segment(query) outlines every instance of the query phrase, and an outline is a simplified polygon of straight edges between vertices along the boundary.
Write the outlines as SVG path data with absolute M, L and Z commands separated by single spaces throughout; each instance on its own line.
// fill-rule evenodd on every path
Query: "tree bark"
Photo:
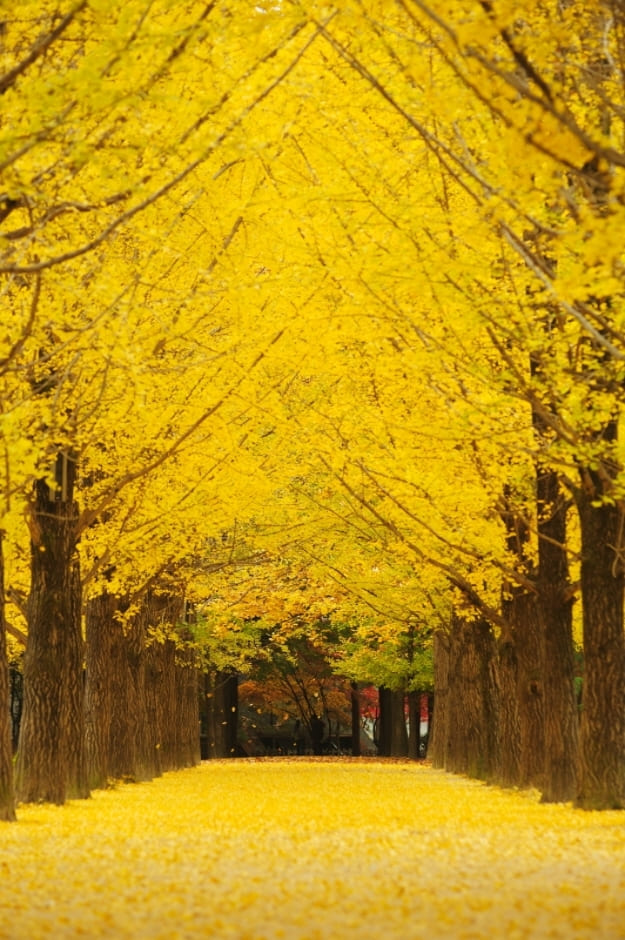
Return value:
M 111 775 L 109 763 L 109 746 L 112 716 L 112 688 L 113 684 L 111 655 L 114 618 L 118 605 L 117 599 L 112 595 L 105 593 L 87 602 L 86 610 L 86 731 L 87 777 L 91 788 L 105 788 Z
M 44 480 L 36 482 L 31 521 L 31 585 L 28 604 L 28 641 L 24 659 L 24 701 L 16 768 L 16 795 L 20 801 L 64 803 L 68 794 L 85 796 L 86 784 L 82 776 L 85 763 L 81 753 L 85 745 L 81 723 L 76 724 L 83 671 L 82 638 L 80 634 L 79 597 L 80 583 L 76 569 L 77 508 L 69 493 L 67 500 L 56 498 Z
M 520 754 L 518 787 L 534 787 L 542 791 L 545 780 L 544 681 L 544 642 L 541 613 L 537 594 L 514 589 L 510 602 L 506 602 L 506 616 L 512 626 L 517 662 L 517 688 L 519 719 L 519 736 Z
M 518 786 L 543 788 L 545 765 L 544 708 L 544 665 L 545 649 L 543 631 L 544 626 L 537 586 L 531 589 L 512 580 L 504 586 L 502 612 L 507 625 L 506 640 L 514 645 L 514 655 L 516 663 L 519 742 Z M 518 512 L 513 502 L 509 505 L 509 494 L 506 487 L 504 494 L 504 507 L 501 514 L 506 528 L 507 549 L 515 556 L 519 570 L 524 572 L 533 582 L 536 577 L 536 566 L 532 557 L 528 555 L 530 529 L 524 514 Z
M 115 623 L 112 633 L 111 660 L 113 681 L 112 690 L 112 712 L 109 745 L 109 764 L 112 778 L 138 781 L 151 780 L 158 772 L 154 746 L 150 746 L 148 727 L 145 688 L 145 639 L 147 619 L 146 605 L 141 605 L 138 610 L 123 623 Z
M 168 638 L 163 640 L 153 640 L 146 649 L 146 683 L 147 717 L 151 745 L 155 750 L 157 770 L 162 773 L 178 767 L 176 721 L 176 668 L 175 661 L 176 653 L 175 642 Z
M 625 808 L 625 633 L 623 627 L 623 511 L 616 505 L 597 501 L 606 494 L 605 484 L 594 471 L 586 470 L 583 475 L 583 485 L 576 494 L 581 530 L 581 581 L 583 612 L 584 678 L 580 739 L 580 771 L 578 805 L 588 809 Z
M 358 683 L 354 681 L 350 684 L 351 706 L 351 752 L 353 757 L 357 757 L 361 756 L 361 734 L 360 703 L 359 688 Z
M 404 706 L 405 702 L 405 694 L 403 690 L 393 690 L 380 686 L 379 691 L 378 755 L 388 757 L 406 757 L 408 753 L 408 741 Z
M 543 678 L 545 703 L 544 716 L 544 773 L 542 796 L 543 802 L 567 802 L 575 799 L 577 791 L 577 772 L 579 756 L 579 723 L 574 681 L 575 667 L 572 622 L 572 603 L 566 547 L 567 507 L 555 472 L 539 467 L 537 478 L 538 525 L 539 539 L 536 584 L 540 601 L 544 650 Z
M 453 772 L 466 774 L 480 779 L 490 779 L 495 775 L 498 762 L 498 691 L 496 685 L 494 659 L 496 651 L 494 639 L 490 625 L 483 620 L 468 622 L 456 616 L 450 634 L 449 683 L 449 717 L 445 759 L 445 768 Z
M 557 473 L 537 459 L 536 464 L 536 502 L 538 526 L 538 562 L 535 574 L 535 582 L 538 594 L 543 647 L 544 731 L 544 769 L 542 796 L 543 802 L 558 802 L 574 800 L 577 790 L 577 773 L 579 754 L 578 713 L 574 684 L 575 662 L 572 625 L 572 603 L 566 547 L 567 525 L 567 506 Z M 550 434 L 544 415 L 532 404 L 532 424 L 540 443 L 548 441 Z M 530 370 L 533 377 L 542 375 L 542 356 L 536 351 L 530 355 Z
M 211 692 L 208 702 L 208 716 L 209 758 L 223 758 L 236 756 L 237 750 L 238 714 L 238 677 L 236 673 L 225 671 L 216 671 L 212 677 Z
M 521 753 L 520 742 L 521 738 L 518 695 L 518 667 L 515 643 L 509 630 L 500 636 L 498 643 L 497 668 L 499 691 L 499 715 L 498 719 L 500 748 L 498 761 L 495 769 L 494 782 L 505 787 L 518 786 L 521 776 Z
M 420 734 L 421 712 L 421 693 L 417 691 L 410 691 L 407 696 L 409 713 L 408 757 L 415 760 L 419 759 L 420 753 Z
M 88 798 L 90 792 L 87 773 L 85 712 L 85 644 L 82 631 L 82 588 L 80 568 L 77 555 L 72 565 L 70 602 L 71 608 L 71 628 L 67 634 L 67 655 L 71 667 L 68 671 L 66 692 L 68 712 L 68 722 L 66 726 L 67 778 L 66 799 Z
M 201 761 L 200 748 L 198 699 L 199 693 L 199 672 L 196 665 L 194 650 L 184 647 L 177 651 L 175 664 L 176 740 L 176 759 L 175 764 L 176 768 L 196 766 Z M 228 693 L 229 721 L 228 756 L 235 756 L 237 752 L 238 710 L 238 675 L 230 674 L 228 681 L 229 688 Z
M 392 707 L 391 690 L 381 685 L 378 689 L 378 703 L 377 738 L 376 742 L 378 756 L 383 757 L 389 757 L 391 753 L 392 719 L 391 721 Z
M 0 821 L 14 821 L 16 817 L 15 810 L 15 799 L 12 748 L 12 736 L 11 719 L 8 707 L 0 709 Z M 9 681 L 9 670 L 7 657 L 6 636 L 4 572 L 3 534 L 0 530 L 0 702 L 8 703 L 10 698 Z
M 447 740 L 449 733 L 449 679 L 450 639 L 449 635 L 437 629 L 433 636 L 434 697 L 435 701 L 435 708 L 428 737 L 428 754 L 434 767 L 444 768 L 447 748 Z
M 391 694 L 391 757 L 406 757 L 408 754 L 408 738 L 405 709 L 405 693 L 403 689 L 398 690 L 393 690 Z

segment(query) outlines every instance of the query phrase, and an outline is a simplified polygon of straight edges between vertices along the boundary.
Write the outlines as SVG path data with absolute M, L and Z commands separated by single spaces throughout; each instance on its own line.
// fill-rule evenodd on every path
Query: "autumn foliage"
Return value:
M 251 622 L 283 632 L 284 643 L 329 621 L 336 631 L 326 659 L 336 674 L 403 694 L 428 686 L 433 654 L 436 715 L 430 751 L 437 766 L 508 785 L 537 788 L 545 800 L 603 809 L 625 806 L 624 480 L 621 435 L 625 358 L 624 271 L 620 233 L 625 207 L 623 135 L 625 18 L 617 2 L 555 2 L 364 0 L 343 3 L 170 0 L 26 0 L 3 14 L 0 35 L 0 288 L 4 300 L 0 344 L 0 520 L 3 578 L 0 647 L 7 632 L 23 646 L 24 710 L 14 776 L 8 722 L 0 719 L 0 806 L 10 820 L 16 800 L 63 802 L 120 777 L 144 779 L 197 762 L 198 672 L 207 669 L 247 671 L 257 652 Z M 7 691 L 6 663 L 0 668 L 0 697 Z
M 3 830 L 3 858 L 14 875 L 0 886 L 3 932 L 16 940 L 45 936 L 107 938 L 228 937 L 284 937 L 296 940 L 386 935 L 393 940 L 504 936 L 620 940 L 624 913 L 623 829 L 619 812 L 585 813 L 570 807 L 540 805 L 536 794 L 505 791 L 411 762 L 321 760 L 215 761 L 144 784 L 94 792 L 93 799 L 60 807 L 31 805 L 22 809 L 23 823 Z

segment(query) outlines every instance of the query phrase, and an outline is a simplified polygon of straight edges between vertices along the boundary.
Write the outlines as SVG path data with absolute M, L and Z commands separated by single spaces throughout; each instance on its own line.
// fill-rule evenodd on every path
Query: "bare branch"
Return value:
M 84 255 L 100 246 L 118 229 L 174 189 L 210 157 L 263 101 L 278 87 L 297 65 L 324 27 L 320 25 L 294 56 L 287 66 L 275 77 L 265 87 L 231 122 L 225 130 L 196 158 L 164 184 L 135 205 L 130 207 L 111 222 L 94 238 L 80 246 L 56 256 L 24 265 L 16 264 L 0 265 L 0 273 L 12 273 L 29 274 L 51 268 Z
M 87 5 L 87 0 L 81 0 L 61 19 L 58 25 L 47 34 L 39 38 L 33 45 L 25 58 L 0 78 L 0 94 L 4 94 L 29 67 L 43 55 L 56 39 L 60 37 L 71 24 L 75 18 Z
M 8 353 L 5 357 L 0 359 L 0 375 L 5 373 L 10 363 L 19 355 L 31 333 L 34 324 L 40 297 L 41 287 L 41 276 L 38 272 L 35 277 L 29 313 L 27 320 L 23 327 L 21 336 L 14 342 Z

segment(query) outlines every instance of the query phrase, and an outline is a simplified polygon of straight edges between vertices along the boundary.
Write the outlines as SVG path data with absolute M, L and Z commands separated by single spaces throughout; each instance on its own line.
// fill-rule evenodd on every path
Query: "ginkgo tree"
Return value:
M 514 275 L 518 299 L 515 305 L 496 306 L 482 315 L 492 326 L 496 347 L 510 371 L 517 394 L 529 402 L 541 422 L 536 441 L 542 465 L 554 469 L 573 494 L 579 514 L 582 544 L 581 583 L 584 614 L 585 694 L 581 728 L 580 802 L 584 805 L 611 805 L 622 800 L 623 661 L 622 576 L 618 559 L 621 510 L 619 501 L 617 431 L 621 395 L 622 347 L 620 336 L 620 251 L 611 234 L 621 210 L 619 142 L 622 134 L 619 111 L 622 77 L 617 50 L 622 28 L 621 11 L 598 4 L 552 8 L 547 4 L 511 12 L 496 4 L 469 4 L 438 18 L 419 4 L 410 5 L 411 20 L 436 47 L 473 98 L 478 97 L 493 118 L 493 136 L 479 142 L 464 128 L 467 152 L 482 155 L 479 174 L 487 189 L 481 201 Z
M 28 502 L 34 548 L 25 672 L 28 680 L 17 777 L 22 798 L 63 800 L 67 713 L 79 713 L 81 652 L 76 544 L 87 526 L 107 524 L 119 490 L 150 474 L 185 444 L 231 396 L 279 333 L 270 321 L 261 336 L 249 334 L 246 350 L 239 344 L 246 328 L 236 321 L 242 308 L 233 302 L 230 312 L 211 321 L 206 317 L 206 292 L 201 287 L 211 278 L 219 252 L 225 250 L 244 221 L 239 210 L 248 190 L 242 188 L 208 234 L 199 211 L 192 240 L 202 248 L 178 285 L 172 311 L 171 271 L 187 250 L 175 220 L 191 219 L 201 203 L 206 213 L 225 183 L 220 177 L 240 161 L 241 124 L 297 62 L 310 38 L 298 41 L 303 19 L 273 21 L 274 30 L 261 31 L 255 14 L 246 23 L 260 40 L 251 47 L 244 36 L 231 29 L 224 45 L 222 27 L 230 11 L 214 11 L 214 4 L 126 5 L 123 10 L 100 4 L 76 3 L 60 15 L 55 5 L 24 7 L 20 23 L 11 23 L 4 40 L 4 103 L 14 111 L 3 140 L 6 226 L 2 270 L 9 292 L 23 291 L 14 307 L 12 332 L 6 337 L 6 360 L 12 368 L 3 410 L 7 415 L 6 454 L 11 453 L 5 487 L 8 496 Z M 210 401 L 200 402 L 199 374 L 206 383 L 220 377 Z M 35 446 L 13 448 L 13 439 L 32 428 Z M 181 122 L 171 122 L 169 105 L 183 95 Z M 229 351 L 230 378 L 222 374 L 220 357 Z M 220 304 L 220 289 L 209 290 L 209 308 Z M 192 368 L 184 364 L 192 349 L 203 350 Z M 219 151 L 202 180 L 195 175 Z M 146 413 L 158 420 L 146 436 Z M 172 397 L 172 377 L 185 373 Z M 158 390 L 168 383 L 168 400 L 159 399 Z M 36 499 L 30 500 L 30 487 L 36 479 Z M 143 436 L 145 444 L 138 453 L 135 442 Z M 123 415 L 124 427 L 110 424 Z M 154 256 L 160 259 L 160 272 L 154 269 Z M 81 487 L 81 502 L 77 501 L 77 482 Z
M 504 4 L 458 3 L 436 12 L 422 3 L 398 3 L 387 16 L 378 5 L 353 5 L 343 24 L 337 19 L 323 29 L 328 44 L 435 156 L 445 187 L 449 239 L 439 241 L 442 261 L 428 276 L 451 329 L 454 315 L 463 319 L 463 335 L 480 329 L 488 334 L 497 360 L 489 378 L 492 386 L 531 406 L 534 443 L 529 447 L 525 432 L 520 445 L 534 452 L 542 476 L 552 470 L 574 495 L 581 525 L 582 553 L 581 577 L 586 663 L 579 798 L 584 806 L 622 803 L 623 659 L 622 582 L 619 560 L 620 507 L 617 432 L 622 362 L 620 323 L 620 251 L 612 236 L 620 211 L 620 150 L 622 77 L 618 52 L 622 23 L 620 11 L 598 4 L 562 8 L 546 4 L 513 10 Z M 553 487 L 551 496 L 542 498 L 542 518 L 548 518 L 559 504 Z M 559 586 L 561 609 L 566 607 L 566 573 Z M 606 673 L 606 657 L 612 661 L 614 684 Z M 512 292 L 501 292 L 506 277 L 511 279 Z M 571 623 L 562 615 L 564 642 Z M 570 675 L 567 712 L 572 715 Z M 413 232 L 428 231 L 415 219 Z M 370 42 L 353 25 L 356 17 Z
M 492 423 L 484 422 L 479 433 L 492 435 L 496 428 L 505 453 L 520 449 L 535 458 L 525 463 L 526 475 L 521 491 L 527 505 L 517 501 L 516 515 L 530 533 L 544 528 L 539 543 L 545 556 L 545 546 L 563 544 L 562 523 L 557 537 L 547 531 L 546 524 L 563 518 L 565 504 L 553 486 L 549 474 L 555 470 L 561 477 L 568 458 L 550 439 L 554 422 L 538 393 L 546 371 L 542 359 L 537 361 L 537 352 L 545 346 L 544 319 L 531 313 L 540 300 L 535 271 L 514 242 L 515 225 L 536 221 L 552 210 L 542 188 L 551 177 L 558 193 L 561 179 L 544 161 L 542 128 L 529 146 L 540 167 L 529 159 L 514 172 L 514 186 L 509 186 L 507 148 L 516 146 L 516 125 L 505 139 L 499 134 L 501 117 L 489 105 L 497 90 L 489 87 L 483 101 L 476 97 L 476 90 L 455 61 L 450 69 L 438 33 L 433 36 L 416 13 L 404 17 L 395 10 L 386 19 L 377 7 L 360 5 L 325 26 L 322 33 L 337 60 L 328 52 L 323 63 L 331 62 L 340 83 L 352 70 L 362 82 L 353 86 L 361 92 L 357 100 L 361 130 L 370 112 L 384 114 L 385 122 L 374 139 L 382 151 L 396 120 L 419 142 L 409 152 L 417 158 L 425 154 L 429 160 L 428 173 L 420 187 L 418 173 L 414 173 L 414 188 L 393 186 L 393 204 L 382 211 L 383 193 L 371 200 L 361 180 L 357 204 L 369 206 L 367 224 L 358 225 L 352 212 L 353 228 L 342 220 L 343 235 L 332 239 L 332 230 L 325 217 L 323 244 L 332 244 L 332 253 L 320 251 L 321 239 L 312 233 L 307 244 L 317 252 L 335 288 L 332 306 L 340 311 L 343 346 L 354 352 L 362 338 L 348 337 L 350 323 L 366 324 L 375 330 L 378 324 L 372 311 L 375 301 L 384 296 L 384 323 L 392 310 L 395 321 L 427 334 L 421 320 L 415 324 L 414 293 L 407 308 L 405 293 L 399 304 L 396 288 L 382 296 L 381 285 L 401 281 L 394 259 L 411 257 L 422 278 L 401 278 L 412 290 L 418 283 L 422 297 L 426 292 L 434 309 L 443 309 L 442 330 L 446 343 L 436 336 L 437 348 L 449 357 L 434 381 L 440 388 L 461 354 L 476 359 L 475 347 L 466 337 L 476 337 L 490 347 L 490 366 L 481 370 L 482 389 L 486 392 L 479 400 L 477 414 L 486 404 Z M 570 605 L 571 595 L 563 552 L 560 548 L 558 579 L 546 582 L 540 592 L 560 594 L 555 608 L 562 623 L 561 634 L 547 634 L 545 644 L 554 641 L 544 662 L 556 666 L 559 652 L 564 648 L 566 667 L 554 682 L 561 691 L 562 715 L 572 734 L 564 760 L 568 767 L 559 784 L 561 792 L 571 793 L 574 782 L 570 769 L 575 760 L 575 708 L 571 672 Z M 331 415 L 329 420 L 340 446 L 333 448 L 335 464 L 343 459 L 341 454 L 353 441 L 356 410 L 349 410 L 353 400 L 347 396 L 342 400 L 344 416 Z M 515 570 L 510 562 L 506 573 L 530 595 L 536 593 L 535 579 L 528 579 L 524 569 L 536 549 L 516 547 Z M 414 190 L 421 195 L 433 178 L 432 167 L 436 166 L 436 189 L 431 189 L 433 206 L 425 226 L 414 214 Z M 510 521 L 510 480 L 507 471 L 493 474 L 490 517 L 503 492 L 507 502 L 503 515 Z M 492 20 L 493 11 L 475 7 L 475 33 L 509 43 L 509 37 L 501 36 Z M 359 270 L 358 283 L 367 287 L 367 302 L 353 303 L 360 293 L 352 288 L 354 267 L 336 265 L 337 255 L 341 261 L 366 258 L 368 281 Z M 466 112 L 466 122 L 436 123 L 449 99 L 457 115 Z M 422 243 L 437 245 L 446 266 L 433 267 L 434 250 L 422 264 Z M 474 446 L 476 429 L 458 427 L 458 444 L 465 448 Z M 588 155 L 582 135 L 577 136 L 568 152 L 584 162 Z M 466 392 L 459 377 L 452 395 L 470 415 Z M 309 177 L 315 172 L 319 186 L 321 162 L 311 161 L 310 147 L 304 151 Z M 527 496 L 536 486 L 536 469 L 542 490 L 528 516 Z M 440 114 L 433 115 L 421 96 L 424 86 L 440 107 Z M 402 252 L 389 250 L 390 239 L 399 231 L 406 236 Z M 343 161 L 352 183 L 357 176 L 358 152 L 353 148 L 354 161 Z M 571 402 L 589 390 L 582 370 L 579 384 L 572 389 Z M 353 29 L 355 17 L 371 39 L 370 45 L 353 41 L 363 33 Z M 374 215 L 386 240 L 383 245 L 372 236 Z M 586 337 L 592 336 L 577 311 L 572 320 Z M 372 239 L 372 252 L 358 245 L 358 232 Z M 397 160 L 377 160 L 377 170 L 397 167 Z M 336 374 L 342 369 L 318 340 Z M 544 556 L 537 575 L 544 578 L 550 563 Z M 560 424 L 560 443 L 575 443 Z M 429 48 L 431 57 L 415 59 L 416 49 Z M 338 177 L 341 161 L 336 161 L 332 178 L 334 188 Z M 555 139 L 558 147 L 568 146 L 566 134 Z M 384 343 L 369 346 L 379 359 Z M 458 17 L 470 10 L 471 5 L 458 6 Z M 332 328 L 338 318 L 325 317 L 324 322 Z M 345 316 L 346 306 L 340 298 L 352 305 L 351 316 Z M 540 14 L 537 20 L 529 17 L 533 29 L 540 27 Z M 501 552 L 506 544 L 500 529 L 498 537 Z M 405 32 L 405 40 L 398 39 L 398 22 Z M 380 257 L 389 258 L 386 269 L 381 271 Z M 517 323 L 520 315 L 522 328 L 510 329 L 510 322 Z M 475 385 L 470 383 L 468 396 L 475 399 Z M 483 167 L 478 168 L 474 155 L 481 154 Z M 375 177 L 370 162 L 367 184 Z M 446 34 L 455 42 L 455 33 L 450 27 Z M 506 457 L 502 469 L 510 468 L 510 457 Z M 406 206 L 404 215 L 399 215 L 398 204 Z M 556 737 L 564 726 L 555 722 Z M 328 150 L 328 136 L 324 136 L 325 157 Z M 507 422 L 496 414 L 513 415 Z M 507 537 L 507 550 L 512 552 L 512 542 Z M 362 91 L 363 85 L 369 85 L 370 95 Z M 464 578 L 464 587 L 471 587 L 471 580 Z M 545 460 L 545 443 L 551 448 Z M 345 357 L 342 368 L 344 373 L 349 357 Z M 377 110 L 370 103 L 379 98 Z M 349 139 L 343 132 L 341 146 Z M 462 326 L 454 326 L 454 314 Z M 332 93 L 321 98 L 333 101 Z M 271 176 L 279 178 L 275 166 Z M 527 377 L 519 387 L 519 376 Z M 490 17 L 486 31 L 483 20 Z M 466 56 L 474 55 L 470 45 Z M 542 24 L 550 29 L 547 17 Z M 493 143 L 502 140 L 499 150 Z M 397 384 L 388 384 L 394 393 Z M 449 10 L 452 26 L 454 10 Z M 497 591 L 497 578 L 491 588 Z M 388 182 L 386 173 L 381 188 Z M 335 216 L 340 213 L 334 202 Z M 555 373 L 564 382 L 563 373 Z M 344 259 L 339 256 L 343 245 Z M 423 372 L 418 366 L 415 375 Z
M 410 623 L 446 642 L 453 669 L 468 680 L 459 692 L 481 729 L 473 749 L 446 765 L 482 773 L 541 786 L 547 799 L 578 799 L 583 806 L 623 805 L 625 724 L 620 416 L 623 383 L 622 258 L 614 236 L 622 211 L 622 10 L 612 3 L 522 4 L 453 0 L 435 9 L 417 0 L 259 4 L 76 1 L 65 5 L 25 3 L 4 28 L 0 80 L 6 117 L 0 139 L 2 184 L 0 272 L 10 326 L 0 334 L 4 542 L 11 571 L 24 552 L 23 508 L 32 549 L 28 584 L 25 712 L 17 766 L 20 798 L 63 800 L 67 792 L 84 793 L 81 609 L 112 598 L 108 615 L 140 611 L 135 640 L 141 650 L 165 615 L 178 618 L 193 579 L 221 564 L 206 542 L 244 522 L 259 541 L 251 550 L 313 566 L 387 622 L 391 647 Z M 572 577 L 578 547 L 586 672 L 579 758 L 572 658 Z M 10 760 L 1 772 L 10 816 Z

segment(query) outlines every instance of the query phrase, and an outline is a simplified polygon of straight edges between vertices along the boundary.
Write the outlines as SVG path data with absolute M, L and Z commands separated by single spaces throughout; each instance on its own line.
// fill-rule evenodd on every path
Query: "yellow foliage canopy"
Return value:
M 459 596 L 479 596 L 484 609 L 496 616 L 503 586 L 527 574 L 507 550 L 499 503 L 505 488 L 531 523 L 527 558 L 535 557 L 537 517 L 531 504 L 536 456 L 570 482 L 571 468 L 615 456 L 597 431 L 621 409 L 625 354 L 621 243 L 613 237 L 623 217 L 622 88 L 616 52 L 624 24 L 605 18 L 602 4 L 449 2 L 432 9 L 418 2 L 274 3 L 74 2 L 25 2 L 5 26 L 0 63 L 4 121 L 0 133 L 0 271 L 9 325 L 0 330 L 2 518 L 9 535 L 9 574 L 18 582 L 25 555 L 22 513 L 35 477 L 50 478 L 58 450 L 73 454 L 80 467 L 81 553 L 88 589 L 121 592 L 173 569 L 188 586 L 198 557 L 212 575 L 213 544 L 243 525 L 254 552 L 327 570 L 321 595 L 349 591 L 387 623 L 445 613 Z M 270 581 L 258 595 L 264 614 L 277 620 L 304 605 L 294 593 L 272 591 Z M 549 431 L 540 437 L 532 427 L 532 408 L 549 416 Z M 199 599 L 206 584 L 201 575 L 191 589 Z M 619 470 L 612 496 L 622 495 Z

